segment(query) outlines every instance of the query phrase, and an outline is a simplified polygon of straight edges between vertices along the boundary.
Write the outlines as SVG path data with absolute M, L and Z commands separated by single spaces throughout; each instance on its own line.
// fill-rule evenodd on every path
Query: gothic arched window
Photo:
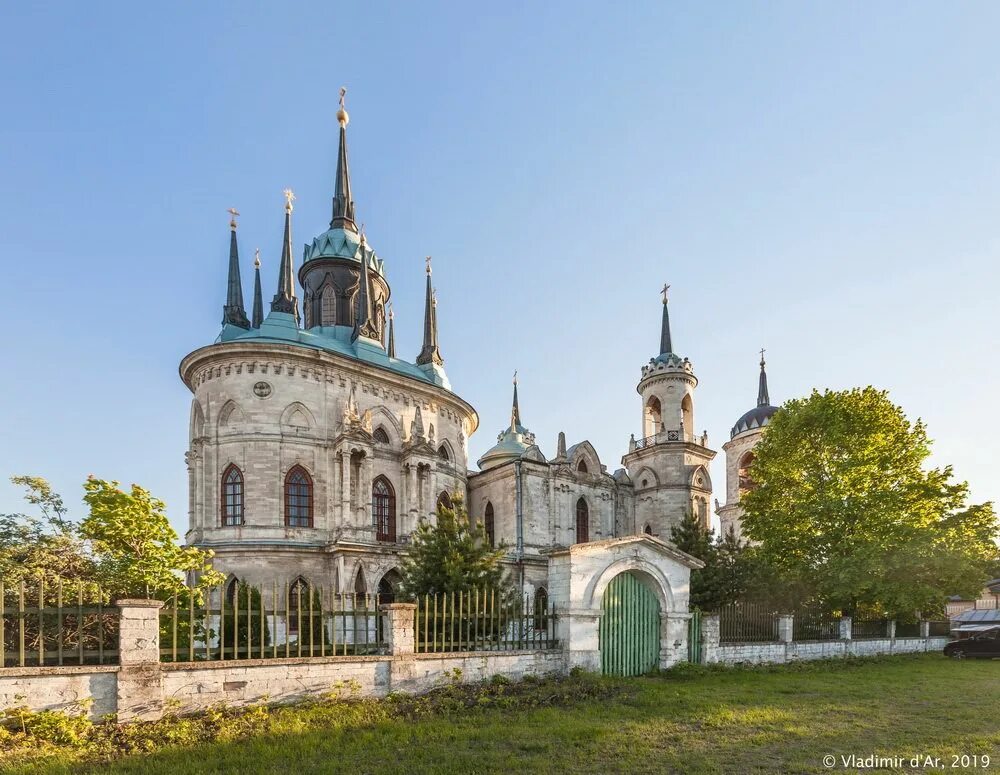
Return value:
M 741 457 L 738 464 L 738 487 L 741 494 L 750 491 L 755 487 L 749 471 L 751 465 L 754 459 L 753 453 L 749 451 Z
M 325 326 L 332 326 L 336 324 L 336 293 L 335 289 L 331 284 L 327 284 L 321 292 L 320 299 L 320 325 Z
M 392 542 L 396 541 L 396 527 L 395 498 L 392 486 L 384 476 L 379 476 L 374 480 L 372 488 L 372 511 L 376 534 L 376 540 L 381 541 Z
M 484 516 L 484 528 L 488 544 L 491 548 L 495 548 L 495 523 L 494 508 L 491 502 L 488 502 L 485 509 Z
M 546 625 L 546 617 L 548 610 L 548 595 L 545 587 L 539 587 L 536 591 L 534 597 L 534 629 L 544 629 Z
M 226 586 L 225 593 L 225 599 L 228 604 L 233 605 L 237 599 L 240 583 L 238 578 L 233 577 Z
M 453 509 L 453 502 L 451 496 L 445 491 L 443 491 L 439 494 L 436 502 L 438 506 L 444 506 L 445 508 L 450 510 Z
M 585 543 L 589 541 L 589 508 L 584 498 L 580 497 L 576 506 L 576 543 Z
M 644 426 L 644 435 L 647 437 L 654 436 L 661 432 L 663 426 L 661 402 L 656 396 L 651 396 L 645 407 L 644 417 L 645 421 Z
M 644 529 L 644 534 L 648 535 L 652 535 L 652 530 L 650 525 L 648 524 L 647 523 Z
M 589 471 L 588 467 L 585 460 L 581 459 L 577 466 L 577 471 L 583 473 L 588 473 Z
M 231 464 L 225 469 L 222 479 L 221 521 L 223 526 L 241 526 L 244 521 L 244 479 L 241 471 L 235 464 Z
M 313 491 L 311 478 L 306 470 L 300 466 L 296 465 L 286 474 L 284 489 L 285 511 L 285 525 L 291 527 L 313 527 Z
M 297 634 L 299 630 L 300 619 L 302 612 L 308 612 L 309 598 L 309 586 L 303 577 L 299 577 L 292 582 L 289 587 L 287 600 L 288 622 L 288 634 Z
M 385 429 L 381 426 L 377 427 L 373 434 L 373 438 L 376 443 L 385 444 L 390 444 L 390 440 L 388 434 Z
M 444 460 L 449 461 L 451 458 L 447 447 L 445 444 L 441 444 L 437 450 L 438 456 Z

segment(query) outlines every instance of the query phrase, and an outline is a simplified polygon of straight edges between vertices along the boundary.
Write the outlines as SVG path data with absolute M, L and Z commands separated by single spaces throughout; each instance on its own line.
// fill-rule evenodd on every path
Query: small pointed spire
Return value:
M 263 310 L 262 291 L 260 275 L 260 251 L 258 247 L 255 251 L 255 258 L 254 262 L 255 274 L 254 292 L 251 324 L 252 328 L 260 328 L 263 321 Z
M 388 327 L 388 355 L 391 359 L 396 357 L 394 330 L 394 312 L 391 304 L 390 303 L 388 315 L 389 320 Z
M 349 121 L 349 117 L 345 107 L 346 86 L 340 88 L 340 106 L 336 116 L 340 127 L 339 134 L 339 144 L 332 218 L 330 227 L 349 229 L 357 234 L 358 230 L 355 220 L 355 209 L 352 197 L 347 152 L 346 127 Z
M 294 288 L 294 279 L 292 255 L 291 218 L 295 196 L 290 188 L 283 191 L 286 200 L 284 232 L 281 260 L 279 267 L 278 289 L 271 303 L 271 310 L 275 312 L 293 314 L 297 327 L 299 322 L 299 315 L 297 301 Z
M 519 409 L 517 382 L 517 371 L 515 370 L 513 377 L 513 394 L 511 414 L 511 422 L 510 426 L 512 430 L 516 430 L 521 424 L 521 421 Z
M 365 235 L 362 227 L 359 247 L 361 266 L 361 270 L 358 306 L 352 338 L 357 340 L 358 336 L 378 340 L 378 334 L 372 312 L 372 300 L 368 251 Z
M 759 387 L 757 402 L 757 406 L 764 406 L 770 404 L 764 355 L 765 351 L 762 347 L 760 352 L 761 356 L 760 364 Z
M 437 343 L 436 306 L 436 300 L 432 283 L 431 257 L 426 257 L 426 288 L 423 345 L 422 349 L 416 360 L 417 365 L 433 364 L 444 365 Z
M 557 451 L 556 460 L 567 460 L 566 438 L 564 432 L 560 431 L 558 435 L 557 444 Z
M 232 325 L 240 328 L 249 329 L 250 323 L 246 315 L 243 296 L 236 233 L 238 212 L 234 207 L 228 210 L 231 217 L 230 222 L 231 235 L 228 273 L 227 296 L 224 310 L 223 325 Z
M 668 306 L 668 293 L 670 286 L 665 283 L 662 290 L 663 300 L 663 306 L 661 330 L 660 354 L 672 353 L 672 346 L 669 319 Z

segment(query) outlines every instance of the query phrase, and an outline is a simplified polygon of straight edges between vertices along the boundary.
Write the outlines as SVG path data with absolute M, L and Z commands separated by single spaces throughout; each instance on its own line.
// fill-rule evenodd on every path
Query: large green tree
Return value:
M 991 560 L 995 558 L 998 527 L 991 503 L 969 505 L 967 483 L 954 481 L 951 468 L 928 468 L 930 444 L 923 422 L 911 422 L 883 391 L 870 388 L 812 393 L 808 398 L 790 401 L 773 417 L 761 442 L 755 448 L 750 473 L 754 487 L 740 499 L 745 510 L 744 534 L 760 544 L 758 549 L 786 587 L 828 608 L 846 611 L 875 610 L 894 615 L 941 608 L 948 594 L 973 594 L 981 588 Z
M 467 592 L 473 589 L 500 589 L 503 585 L 503 570 L 500 563 L 505 551 L 503 547 L 494 549 L 489 546 L 483 527 L 471 524 L 462 499 L 454 496 L 452 509 L 443 504 L 438 504 L 435 523 L 422 519 L 413 534 L 411 545 L 402 565 L 403 594 L 412 597 L 438 593 Z
M 739 541 L 731 529 L 721 536 L 715 537 L 713 530 L 706 527 L 689 511 L 682 522 L 671 528 L 671 541 L 677 548 L 705 562 L 705 568 L 692 570 L 690 577 L 690 606 L 705 611 L 716 611 L 723 606 L 746 598 L 751 591 L 756 575 L 756 557 L 753 551 Z

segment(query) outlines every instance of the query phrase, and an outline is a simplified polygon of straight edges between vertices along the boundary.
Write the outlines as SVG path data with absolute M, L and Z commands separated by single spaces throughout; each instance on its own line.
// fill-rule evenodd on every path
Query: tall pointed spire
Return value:
M 672 346 L 669 319 L 668 304 L 668 297 L 669 285 L 665 284 L 662 290 L 663 300 L 663 306 L 661 330 L 660 354 L 672 353 Z
M 239 214 L 233 207 L 228 210 L 231 216 L 230 224 L 231 234 L 228 274 L 227 295 L 224 311 L 223 325 L 232 325 L 240 328 L 249 329 L 250 323 L 246 315 L 243 296 L 236 234 L 237 224 L 236 218 Z
M 285 189 L 284 194 L 286 200 L 284 234 L 281 259 L 279 267 L 278 288 L 271 304 L 271 311 L 276 312 L 293 314 L 297 327 L 299 322 L 299 315 L 297 301 L 294 288 L 294 276 L 292 262 L 291 222 L 292 204 L 295 198 L 291 189 Z
M 513 394 L 511 414 L 511 429 L 516 430 L 521 425 L 521 421 L 519 409 L 517 382 L 517 373 L 515 369 L 513 380 Z
M 260 328 L 263 321 L 263 310 L 262 291 L 260 275 L 260 251 L 258 247 L 255 252 L 254 266 L 255 270 L 254 293 L 253 300 L 251 324 L 252 328 Z
M 429 255 L 426 259 L 426 288 L 423 345 L 422 349 L 416 360 L 417 365 L 433 364 L 443 365 L 443 361 L 437 344 L 436 303 L 432 282 L 431 259 Z
M 368 249 L 364 232 L 362 227 L 359 248 L 361 264 L 361 270 L 358 306 L 352 338 L 364 337 L 370 339 L 378 340 L 379 336 L 372 312 L 372 300 L 371 283 L 369 271 L 369 262 Z
M 333 200 L 333 209 L 330 227 L 348 229 L 357 233 L 358 229 L 355 220 L 355 209 L 352 197 L 347 152 L 346 127 L 349 121 L 349 117 L 345 107 L 346 87 L 340 87 L 340 106 L 336 116 L 340 127 L 339 134 L 339 146 L 336 172 L 335 193 Z
M 389 305 L 388 324 L 388 346 L 387 353 L 390 358 L 395 358 L 396 356 L 394 329 L 394 313 L 391 304 Z
M 764 355 L 765 350 L 761 349 L 760 371 L 759 380 L 759 388 L 757 402 L 757 406 L 765 406 L 770 404 Z

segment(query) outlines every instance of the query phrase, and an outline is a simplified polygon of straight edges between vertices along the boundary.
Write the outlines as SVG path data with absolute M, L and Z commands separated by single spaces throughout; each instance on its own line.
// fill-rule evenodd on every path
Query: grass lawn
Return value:
M 940 769 L 901 767 L 878 772 L 1000 772 L 1000 661 L 949 661 L 936 654 L 742 669 L 687 668 L 641 679 L 602 679 L 587 677 L 523 686 L 444 690 L 440 696 L 400 702 L 330 702 L 273 711 L 258 710 L 249 728 L 220 727 L 212 742 L 169 746 L 149 755 L 128 755 L 111 763 L 81 763 L 68 753 L 39 750 L 30 761 L 23 750 L 0 755 L 0 765 L 13 772 L 52 773 L 62 772 L 157 773 L 279 773 L 289 775 L 311 772 L 389 773 L 491 773 L 495 772 L 652 773 L 857 772 L 840 764 L 840 755 L 933 756 L 941 758 Z M 990 755 L 989 768 L 952 767 L 952 755 Z M 828 753 L 839 758 L 830 770 L 821 761 Z

